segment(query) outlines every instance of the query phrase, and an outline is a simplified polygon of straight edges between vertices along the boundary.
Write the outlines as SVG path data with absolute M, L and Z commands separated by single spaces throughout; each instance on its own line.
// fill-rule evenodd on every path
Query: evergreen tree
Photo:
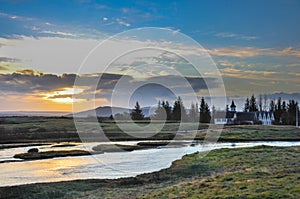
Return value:
M 178 121 L 182 120 L 186 120 L 187 118 L 187 114 L 185 108 L 183 104 L 180 95 L 177 100 L 174 103 L 172 114 L 172 119 Z
M 198 110 L 196 108 L 195 104 L 192 102 L 191 105 L 189 113 L 189 121 L 193 121 L 192 122 L 198 121 L 198 115 L 197 117 L 198 112 L 197 114 Z
M 277 101 L 277 105 L 275 105 L 274 118 L 275 116 L 275 124 L 280 124 L 282 123 L 282 119 L 281 117 L 282 113 L 282 109 L 281 98 L 279 97 Z
M 288 114 L 287 110 L 287 106 L 285 101 L 283 101 L 282 104 L 281 112 L 282 124 L 288 124 L 289 122 Z
M 163 102 L 162 104 L 159 100 L 157 108 L 155 111 L 154 119 L 159 120 L 165 120 L 166 118 L 166 114 L 163 106 L 161 105 L 165 103 Z
M 250 103 L 249 110 L 250 112 L 254 112 L 258 111 L 256 100 L 255 96 L 253 95 L 255 94 L 253 94 L 250 99 Z
M 162 105 L 163 109 L 164 108 L 166 114 L 166 118 L 167 120 L 171 120 L 172 118 L 172 108 L 170 106 L 168 101 L 164 102 L 163 100 Z
M 144 114 L 143 114 L 139 104 L 137 101 L 134 109 L 133 109 L 130 115 L 131 115 L 131 119 L 134 120 L 143 120 L 144 118 Z
M 297 124 L 296 123 L 296 112 L 297 110 L 299 114 L 299 108 L 298 103 L 294 100 L 289 100 L 289 102 L 287 106 L 288 118 L 288 124 L 293 125 Z M 299 122 L 299 117 L 298 120 Z
M 203 123 L 210 123 L 211 118 L 210 114 L 210 110 L 208 105 L 205 101 L 204 97 L 201 98 L 200 109 L 200 122 Z
M 274 100 L 271 100 L 270 104 L 269 111 L 274 113 L 275 111 L 275 104 Z
M 244 112 L 249 112 L 250 110 L 250 102 L 248 97 L 247 97 L 244 107 Z
M 259 98 L 259 103 L 258 108 L 259 106 L 259 111 L 261 111 L 262 113 L 263 109 L 263 104 L 262 100 L 263 102 L 262 96 L 260 93 Z

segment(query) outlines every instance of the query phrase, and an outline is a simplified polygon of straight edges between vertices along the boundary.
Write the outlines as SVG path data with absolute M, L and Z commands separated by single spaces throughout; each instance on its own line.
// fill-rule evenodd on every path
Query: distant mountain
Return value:
M 0 117 L 5 117 L 22 116 L 34 116 L 51 117 L 60 117 L 65 115 L 69 112 L 54 112 L 48 111 L 50 112 L 42 111 L 3 111 L 5 112 L 0 112 Z
M 120 107 L 116 107 L 105 106 L 101 107 L 98 107 L 98 108 L 80 112 L 66 115 L 66 117 L 80 117 L 84 118 L 85 117 L 94 116 L 96 110 L 96 113 L 97 117 L 108 117 L 112 115 L 114 115 L 118 113 L 123 114 L 124 112 L 129 113 L 131 113 L 132 109 Z M 145 117 L 149 117 L 149 115 L 154 114 L 154 110 L 149 107 L 141 107 L 142 111 L 145 116 Z

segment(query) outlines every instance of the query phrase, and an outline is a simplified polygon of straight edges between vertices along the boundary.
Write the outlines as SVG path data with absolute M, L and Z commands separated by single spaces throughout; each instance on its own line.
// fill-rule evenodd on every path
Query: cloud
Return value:
M 266 48 L 245 47 L 222 47 L 220 48 L 216 48 L 208 49 L 209 53 L 215 56 L 220 56 L 224 57 L 225 56 L 229 57 L 246 58 L 260 56 L 289 56 L 300 57 L 300 49 L 298 49 L 290 47 L 282 49 Z
M 110 8 L 106 5 L 101 4 L 97 4 L 93 7 L 96 9 L 101 10 L 105 9 L 109 9 Z
M 259 38 L 255 36 L 248 36 L 240 34 L 233 33 L 227 32 L 221 32 L 223 33 L 219 33 L 215 34 L 215 36 L 223 38 L 230 38 L 239 39 L 251 41 L 249 40 L 255 40 Z
M 49 99 L 66 98 L 71 98 L 72 100 L 73 96 L 72 94 L 57 94 L 52 96 L 46 97 Z
M 0 57 L 0 62 L 17 62 L 21 60 L 13 58 L 7 57 Z
M 299 57 L 300 57 L 300 49 L 296 49 L 292 47 L 288 47 L 278 52 L 279 54 L 284 55 Z
M 56 73 L 60 74 L 65 73 L 75 73 L 79 68 L 80 64 L 93 47 L 94 47 L 100 42 L 97 40 L 77 39 L 54 37 L 43 37 L 38 39 L 30 37 L 24 37 L 24 36 L 17 39 L 3 39 L 2 43 L 6 44 L 0 48 L 0 55 L 5 55 L 5 57 L 15 59 L 19 59 L 15 63 L 22 66 L 36 70 L 52 73 Z
M 251 47 L 224 47 L 222 48 L 207 49 L 209 53 L 215 56 L 225 56 L 232 57 L 245 58 L 252 57 L 256 56 L 261 55 L 266 51 L 266 49 L 262 49 Z
M 41 92 L 49 91 L 61 88 L 68 87 L 72 87 L 76 76 L 72 74 L 64 74 L 60 76 L 51 74 L 42 74 L 36 75 L 34 71 L 28 70 L 23 70 L 25 71 L 20 71 L 15 73 L 9 74 L 0 74 L 0 91 L 8 93 L 17 93 L 30 94 Z
M 116 21 L 119 23 L 117 24 L 124 26 L 129 27 L 132 25 L 130 24 L 125 22 L 121 19 L 117 18 Z
M 43 23 L 48 26 L 54 26 L 54 24 L 47 22 Z
M 45 31 L 41 31 L 40 33 L 53 35 L 64 36 L 75 37 L 76 35 L 72 33 L 66 32 L 57 31 L 43 30 Z
M 8 69 L 6 67 L 0 66 L 0 71 L 6 71 Z
M 250 84 L 254 85 L 259 83 L 256 88 L 257 90 L 261 89 L 265 89 L 265 91 L 272 91 L 273 89 L 277 89 L 280 88 L 270 84 L 275 81 L 277 86 L 278 85 L 285 91 L 292 91 L 298 88 L 294 86 L 294 85 L 298 84 L 299 80 L 299 78 L 296 73 L 291 73 L 271 71 L 246 70 L 237 69 L 233 68 L 225 68 L 220 70 L 221 74 L 222 74 L 223 80 L 226 79 L 225 85 L 227 89 L 231 90 L 232 87 L 247 88 L 249 84 Z M 241 82 L 246 81 L 248 85 L 243 85 Z M 237 81 L 234 80 L 237 79 Z
M 8 18 L 13 20 L 26 21 L 31 21 L 35 19 L 33 18 L 27 17 L 15 15 L 13 15 L 6 13 L 0 12 L 0 17 Z
M 3 92 L 11 96 L 21 96 L 26 95 L 39 96 L 42 98 L 52 100 L 59 99 L 56 101 L 63 102 L 63 98 L 68 98 L 69 102 L 71 102 L 73 92 L 72 87 L 81 91 L 79 92 L 74 92 L 77 100 L 89 101 L 94 99 L 94 97 L 104 99 L 110 103 L 113 92 L 117 97 L 117 103 L 125 106 L 124 98 L 128 93 L 131 88 L 137 89 L 142 85 L 149 89 L 143 90 L 144 93 L 139 92 L 140 97 L 144 97 L 146 102 L 145 96 L 151 96 L 152 101 L 147 101 L 153 103 L 155 98 L 175 96 L 170 94 L 166 93 L 166 88 L 175 91 L 176 95 L 187 96 L 194 95 L 190 91 L 197 93 L 201 90 L 207 89 L 207 83 L 212 84 L 216 87 L 219 87 L 212 77 L 207 79 L 191 77 L 182 77 L 172 75 L 152 77 L 144 80 L 137 81 L 132 77 L 127 75 L 111 74 L 91 74 L 78 76 L 74 74 L 65 74 L 61 75 L 49 74 L 44 74 L 31 70 L 23 70 L 9 74 L 0 74 L 0 92 Z M 117 84 L 121 81 L 121 87 Z M 186 80 L 182 82 L 182 78 Z M 192 87 L 192 91 L 188 89 Z M 156 86 L 160 84 L 161 86 Z M 101 77 L 99 82 L 100 75 Z

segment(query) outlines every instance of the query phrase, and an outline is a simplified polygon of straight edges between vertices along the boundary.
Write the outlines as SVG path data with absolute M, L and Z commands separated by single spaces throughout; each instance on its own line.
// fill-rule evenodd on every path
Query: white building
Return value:
M 274 119 L 274 114 L 271 112 L 264 111 L 262 112 L 256 112 L 256 116 L 258 120 L 262 122 L 263 125 L 271 125 L 275 118 Z

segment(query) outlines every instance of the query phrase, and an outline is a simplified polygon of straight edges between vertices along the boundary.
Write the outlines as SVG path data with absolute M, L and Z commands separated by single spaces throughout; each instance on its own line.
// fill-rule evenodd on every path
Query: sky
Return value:
M 299 98 L 300 54 L 300 1 L 295 0 L 209 1 L 106 1 L 82 0 L 66 1 L 5 0 L 0 0 L 0 85 L 1 101 L 0 110 L 7 111 L 27 110 L 34 111 L 72 111 L 72 105 L 76 104 L 76 110 L 82 110 L 105 105 L 132 106 L 137 99 L 145 106 L 155 104 L 159 100 L 167 99 L 172 100 L 180 95 L 186 98 L 186 106 L 197 97 L 205 96 L 208 100 L 213 95 L 221 100 L 225 93 L 227 100 L 235 99 L 241 101 L 246 97 L 251 95 L 268 94 L 269 98 L 278 97 L 279 93 L 288 98 Z M 190 60 L 198 60 L 196 70 L 191 65 Z M 224 105 L 219 101 L 215 101 L 210 104 L 218 103 L 221 109 Z M 126 52 L 143 47 L 143 50 Z M 99 83 L 99 74 L 108 73 L 100 77 Z M 241 103 L 237 105 L 241 109 Z

